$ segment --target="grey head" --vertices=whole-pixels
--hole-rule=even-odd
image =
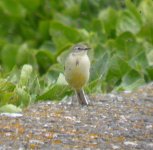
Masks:
[[[73,48],[74,53],[75,52],[86,51],[90,49],[86,44],[78,43],[80,44],[76,44]]]

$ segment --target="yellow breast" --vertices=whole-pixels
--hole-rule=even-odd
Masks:
[[[86,75],[79,71],[81,70],[77,69],[75,69],[77,70],[72,70],[74,71],[70,72],[68,77],[67,80],[70,85],[71,86],[75,89],[81,89],[87,81],[89,79],[87,78],[89,77],[85,76]]]
[[[87,55],[79,56],[73,56],[73,55],[69,57],[66,62],[65,67],[65,77],[70,86],[77,90],[81,89],[85,84],[88,81],[89,77],[90,62],[88,57]]]

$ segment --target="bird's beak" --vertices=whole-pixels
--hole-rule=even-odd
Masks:
[[[83,50],[90,50],[92,48],[88,47]]]

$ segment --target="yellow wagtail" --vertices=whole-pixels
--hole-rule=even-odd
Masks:
[[[69,84],[76,92],[78,99],[79,103],[83,105],[88,105],[88,101],[86,97],[85,96],[84,92],[83,87],[89,79],[90,71],[90,62],[89,58],[87,54],[87,52],[90,48],[87,45],[83,44],[78,44],[74,46],[71,53],[70,53],[65,62],[65,78],[66,80]]]

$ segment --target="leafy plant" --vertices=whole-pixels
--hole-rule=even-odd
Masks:
[[[62,74],[64,70],[64,65],[65,58],[69,52],[71,46],[79,42],[85,42],[89,44],[92,49],[90,50],[89,55],[91,62],[91,74],[89,83],[86,85],[85,89],[88,94],[96,93],[126,90],[132,90],[140,86],[153,80],[153,22],[152,18],[153,2],[152,0],[137,0],[133,1],[129,0],[121,1],[101,0],[97,1],[87,0],[69,0],[65,1],[57,0],[32,1],[26,0],[22,0],[19,2],[15,0],[6,0],[4,1],[0,1],[0,17],[1,21],[0,28],[0,106],[0,112],[8,111],[9,112],[20,112],[22,108],[38,101],[49,100],[60,101],[73,93],[71,89],[66,83]]]

